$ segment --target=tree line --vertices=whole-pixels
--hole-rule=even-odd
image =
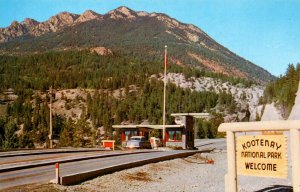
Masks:
[[[300,79],[300,63],[299,63],[295,65],[293,64],[289,64],[287,69],[284,75],[280,75],[280,76],[276,81],[269,83],[266,87],[264,94],[264,103],[270,103],[274,101],[276,105],[280,108],[284,117],[288,117],[291,111],[294,104],[296,93],[299,88],[298,87]]]
[[[7,103],[6,112],[0,119],[0,147],[5,148],[21,148],[42,146],[49,142],[49,96],[42,98],[38,91],[46,93],[50,85],[59,89],[84,88],[97,89],[93,95],[89,94],[85,100],[86,105],[82,107],[82,115],[76,119],[68,118],[53,114],[53,128],[54,134],[60,146],[92,146],[98,143],[100,136],[106,138],[114,138],[113,131],[111,126],[126,121],[137,123],[147,120],[152,124],[162,124],[162,114],[163,82],[149,77],[153,74],[157,74],[164,70],[162,63],[156,60],[142,60],[131,55],[124,55],[116,53],[112,56],[102,56],[86,51],[67,51],[65,52],[54,52],[38,54],[17,56],[0,55],[0,89],[3,91],[9,88],[13,88],[18,96],[16,100]],[[232,95],[224,92],[218,93],[208,91],[198,92],[178,87],[170,82],[167,87],[167,124],[174,123],[170,113],[210,111],[219,105],[225,108],[230,112],[234,112],[236,104]],[[168,70],[170,72],[185,74],[186,78],[208,76],[235,83],[252,84],[248,81],[209,73],[194,68],[177,66],[170,64]],[[204,130],[204,137],[214,137],[218,136],[216,132],[217,123],[212,123],[207,126],[198,126]],[[117,98],[113,96],[113,91],[124,89]],[[220,115],[216,114],[216,122],[222,122]],[[100,135],[99,126],[104,128],[104,135]]]
[[[119,124],[125,121],[139,124],[144,120],[148,120],[150,124],[162,124],[162,110],[163,86],[161,81],[155,80],[150,80],[142,88],[132,91],[128,88],[119,98],[114,97],[111,92],[100,90],[96,91],[92,96],[89,92],[84,102],[87,104],[82,106],[82,111],[81,116],[75,119],[57,115],[54,110],[53,121],[53,130],[55,138],[59,141],[59,146],[72,146],[77,147],[92,146],[100,142],[99,138],[114,138],[112,124]],[[6,115],[0,119],[0,145],[4,148],[30,148],[35,146],[41,146],[49,142],[48,134],[50,121],[49,116],[49,97],[42,97],[36,93],[28,92],[11,103],[7,106]],[[231,106],[234,99],[232,95],[222,93],[218,94],[214,92],[197,92],[187,89],[179,88],[173,84],[169,84],[167,88],[168,89],[167,100],[167,124],[173,124],[174,119],[170,115],[170,113],[190,112],[198,112],[209,111],[218,105],[221,105],[228,108]],[[218,124],[215,123],[214,126],[210,124],[210,128],[199,126],[205,133],[199,136],[211,137],[212,138],[218,136],[216,131]],[[104,131],[104,135],[100,135],[98,127],[103,127]],[[216,114],[217,122],[222,123],[220,114]]]

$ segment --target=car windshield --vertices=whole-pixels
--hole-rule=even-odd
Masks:
[[[138,140],[138,141],[142,139],[140,138],[132,138],[129,140]]]

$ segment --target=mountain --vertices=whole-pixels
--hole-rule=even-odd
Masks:
[[[190,66],[201,69],[236,77],[244,78],[262,83],[265,83],[275,78],[269,72],[237,55],[218,43],[197,27],[191,24],[184,24],[162,13],[157,13],[137,12],[125,7],[120,7],[103,15],[94,12],[90,10],[86,11],[81,15],[63,12],[50,18],[49,20],[42,22],[38,22],[32,19],[26,19],[20,23],[16,21],[6,28],[0,28],[0,54],[18,54],[42,52],[67,50],[70,49],[89,49],[97,47],[102,47],[109,48],[112,52],[132,54],[141,58],[155,60],[161,60],[164,45],[167,44],[171,62],[183,66]]]

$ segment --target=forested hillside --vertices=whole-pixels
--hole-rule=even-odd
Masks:
[[[295,66],[294,64],[290,64],[287,69],[285,74],[279,77],[276,81],[272,82],[267,85],[265,90],[264,97],[266,102],[270,103],[274,101],[278,107],[279,108],[280,108],[284,117],[288,117],[291,111],[294,104],[296,93],[297,92],[300,79],[300,63],[299,63]]]
[[[11,87],[19,97],[15,100],[2,99],[2,105],[7,105],[6,114],[1,116],[0,132],[1,144],[3,148],[27,147],[37,146],[43,146],[48,139],[49,125],[49,96],[47,92],[50,85],[55,89],[66,89],[77,88],[98,90],[92,93],[88,92],[85,97],[77,97],[73,102],[62,97],[61,100],[66,100],[64,108],[68,111],[77,104],[81,110],[80,116],[68,117],[54,113],[54,133],[60,141],[59,146],[90,146],[99,140],[100,136],[99,127],[104,128],[104,138],[113,138],[111,125],[124,122],[140,123],[144,120],[148,120],[152,124],[161,124],[163,89],[163,81],[150,77],[163,71],[162,61],[143,61],[129,55],[100,56],[88,51],[67,51],[65,52],[55,52],[22,56],[0,56],[1,86],[2,92]],[[209,91],[198,92],[178,87],[173,84],[169,83],[167,87],[167,97],[168,105],[167,112],[168,116],[167,123],[172,123],[173,119],[169,115],[178,112],[200,112],[209,111],[218,105],[230,112],[235,112],[236,104],[233,96],[229,93],[223,92],[218,93]],[[170,63],[167,71],[185,74],[187,78],[194,76],[210,76],[234,84],[244,84],[249,87],[252,83],[244,79],[235,78],[209,73],[188,67],[181,67]],[[217,125],[210,128],[216,130],[203,135],[215,138]],[[114,90],[122,90],[118,96],[113,95]]]
[[[162,124],[163,83],[164,59],[163,47],[168,45],[167,124],[173,123],[170,113],[191,112],[210,112],[213,116],[210,121],[199,120],[195,123],[199,129],[199,138],[212,138],[218,136],[217,127],[222,121],[247,121],[260,118],[261,108],[258,103],[263,93],[261,85],[273,80],[274,76],[264,69],[237,55],[218,43],[203,31],[194,25],[182,23],[162,13],[150,13],[134,11],[126,7],[120,7],[102,15],[89,10],[80,15],[64,12],[58,14],[43,22],[27,19],[20,23],[15,21],[8,27],[0,29],[0,144],[2,148],[46,147],[48,140],[50,114],[49,109],[50,97],[53,98],[53,113],[54,135],[58,146],[96,146],[102,139],[115,137],[112,127],[113,124],[138,123]],[[49,93],[50,86],[54,89],[54,93]],[[276,97],[272,95],[265,98]]]
[[[57,89],[68,88],[75,88],[79,87],[84,88],[107,89],[117,89],[121,87],[125,87],[132,85],[143,86],[144,84],[152,74],[163,73],[163,65],[161,60],[145,58],[144,60],[129,54],[116,54],[113,56],[100,56],[87,50],[88,51],[74,51],[52,52],[47,53],[18,56],[12,56],[0,55],[0,89],[14,88],[15,90],[24,89],[42,90],[43,91],[48,90],[50,85]],[[188,66],[184,67],[175,65],[170,65],[167,72],[183,73],[189,77],[193,76],[198,77],[202,76],[215,77],[235,84],[242,83],[249,86],[252,82],[242,78],[236,78],[192,68]]]

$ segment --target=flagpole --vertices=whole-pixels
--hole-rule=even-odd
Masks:
[[[167,69],[166,71],[167,65],[167,45],[165,45],[165,49],[164,62],[164,94],[163,109],[163,145],[164,147],[166,142],[165,138],[166,140],[165,136],[165,132],[166,116],[166,75]]]
[[[50,132],[49,137],[50,145],[50,149],[54,148],[53,147],[53,134],[52,119],[52,87],[51,85],[49,89],[50,99]]]

